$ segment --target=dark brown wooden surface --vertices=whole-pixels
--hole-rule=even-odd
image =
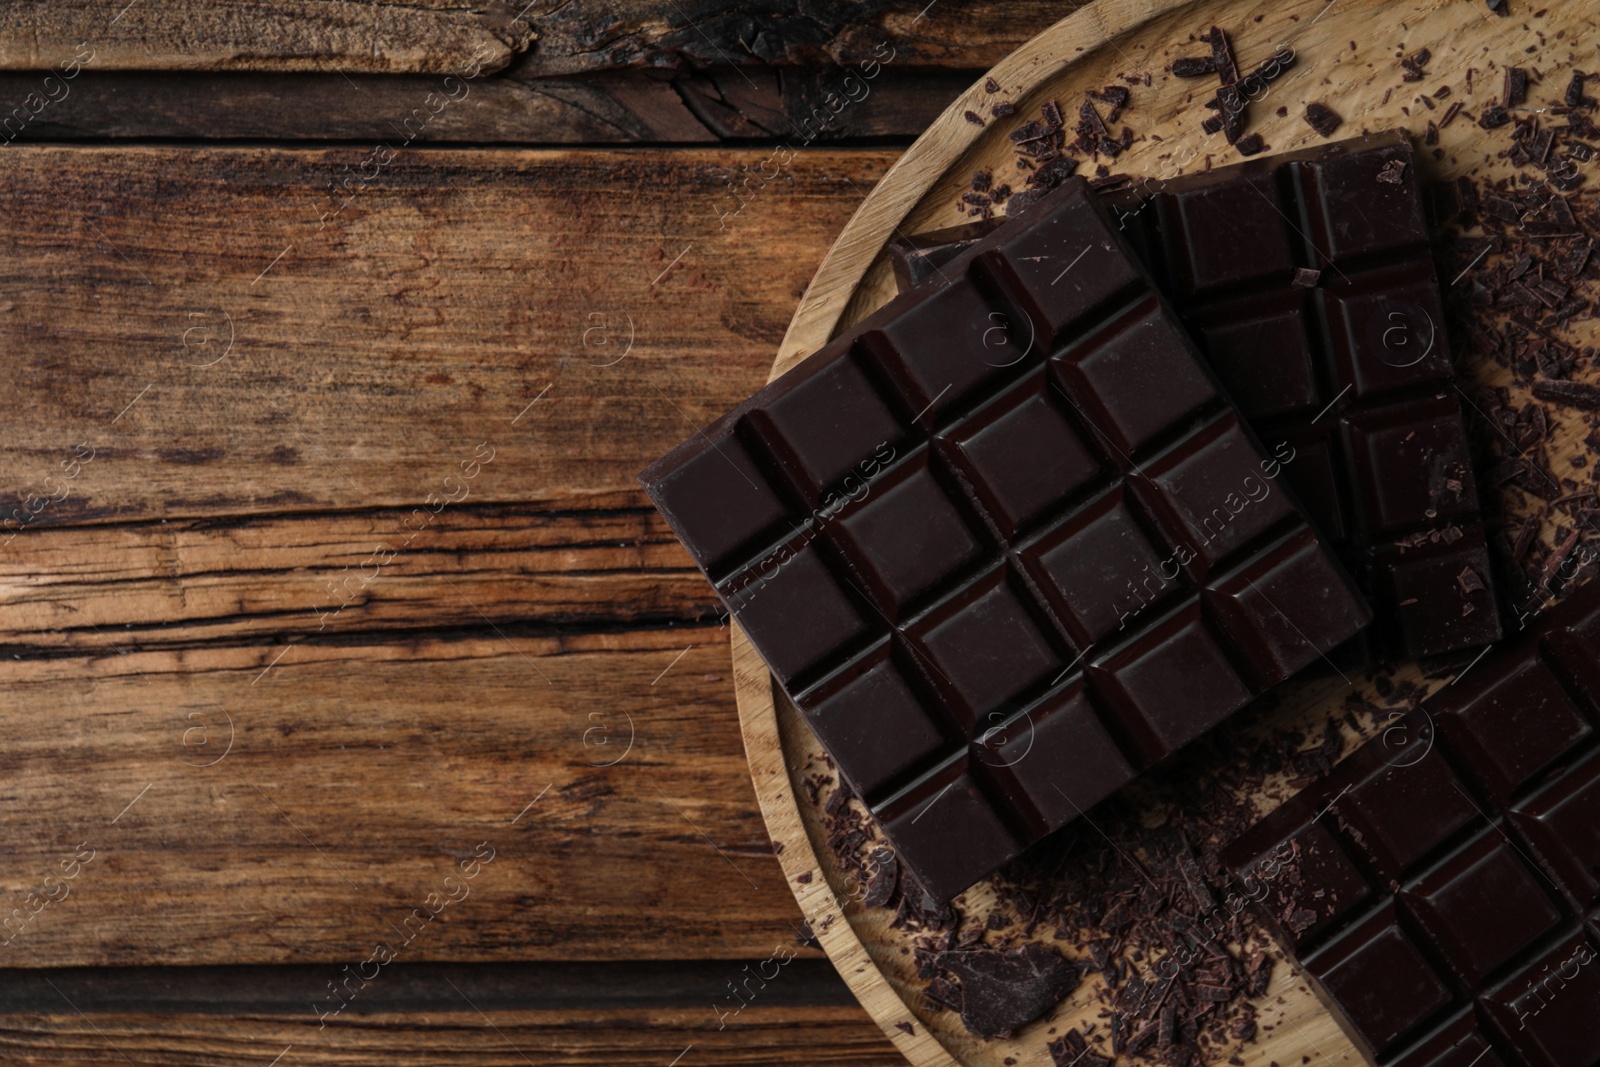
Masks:
[[[892,1064],[901,1061],[817,951],[795,943],[801,917],[772,857],[746,772],[716,600],[634,483],[645,463],[760,384],[807,280],[834,237],[899,151],[989,64],[1064,11],[1045,3],[821,4],[796,17],[783,4],[484,5],[284,2],[256,6],[114,0],[0,11],[0,391],[0,652],[7,667],[0,727],[4,909],[13,916],[0,957],[0,1061],[11,1063]],[[731,987],[777,958],[788,962],[741,1012]],[[370,982],[352,980],[383,943],[396,955]],[[360,991],[322,1022],[336,982]]]

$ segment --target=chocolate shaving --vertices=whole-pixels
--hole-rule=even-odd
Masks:
[[[1525,69],[1518,67],[1507,67],[1505,70],[1501,101],[1501,105],[1507,109],[1519,106],[1526,101],[1528,86],[1528,75]]]
[[[1531,389],[1533,395],[1541,400],[1587,410],[1600,410],[1600,386],[1572,381],[1554,381],[1540,380],[1533,383]]]
[[[1203,57],[1186,57],[1178,59],[1172,64],[1171,71],[1174,76],[1187,78],[1198,77],[1216,73],[1218,69],[1216,60],[1213,55]]]

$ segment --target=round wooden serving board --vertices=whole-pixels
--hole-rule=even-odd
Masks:
[[[1200,128],[1216,78],[1174,79],[1168,69],[1175,58],[1208,51],[1194,36],[1217,24],[1230,34],[1241,70],[1250,70],[1285,44],[1295,50],[1298,64],[1250,107],[1250,130],[1261,133],[1273,154],[1321,142],[1302,117],[1307,103],[1324,102],[1345,118],[1334,138],[1403,126],[1413,134],[1429,180],[1507,175],[1508,129],[1484,131],[1471,118],[1500,98],[1504,61],[1539,73],[1526,107],[1559,101],[1572,69],[1596,69],[1593,5],[1567,0],[1534,15],[1531,0],[1511,0],[1512,17],[1498,18],[1479,0],[1095,0],[1026,44],[989,72],[1001,92],[989,93],[982,79],[950,106],[871,192],[829,252],[799,305],[772,371],[774,379],[895,294],[884,246],[898,234],[911,235],[967,221],[957,204],[976,169],[1022,188],[1007,133],[1037,116],[1040,103],[1058,98],[1070,127],[1085,90],[1129,84],[1133,95],[1122,120],[1135,129],[1135,145],[1111,163],[1115,172],[1160,177],[1207,166],[1238,162],[1236,150]],[[1093,974],[1052,1016],[1005,1040],[982,1041],[967,1033],[952,1012],[925,1013],[906,934],[889,926],[890,911],[863,907],[832,860],[818,807],[801,788],[802,778],[823,767],[821,749],[737,626],[733,631],[734,679],[749,765],[770,836],[799,905],[830,957],[867,1010],[913,1064],[1049,1066],[1048,1039],[1102,1017]],[[1221,1052],[1246,1066],[1356,1067],[1364,1060],[1293,968],[1280,965],[1259,1008],[1260,1033],[1255,1041]],[[1322,684],[1294,693],[1272,715],[1271,727],[1320,728],[1341,706],[1352,687]],[[1417,97],[1446,85],[1465,111],[1440,133],[1438,158],[1420,142],[1427,121],[1443,119],[1445,104],[1428,110]],[[1582,449],[1583,420],[1561,418],[1551,436],[1550,453],[1569,457]],[[1426,48],[1433,53],[1422,82],[1403,83],[1399,57]],[[986,883],[957,898],[961,913],[981,916],[996,900]],[[1471,366],[1462,370],[1473,386],[1513,385],[1499,366]],[[1504,502],[1507,520],[1519,522],[1530,505],[1521,498]],[[1257,804],[1264,810],[1283,799],[1283,789],[1264,792]],[[1014,115],[990,118],[993,103],[1015,103]],[[1595,343],[1592,321],[1573,328]],[[1059,946],[1074,959],[1083,953],[1066,941]],[[982,127],[964,116],[970,111],[986,119]]]

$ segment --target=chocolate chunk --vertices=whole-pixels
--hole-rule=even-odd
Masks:
[[[895,300],[647,470],[640,480],[883,830],[903,870],[937,901],[945,901],[1344,640],[1365,626],[1370,613],[1275,478],[1283,466],[1251,438],[1082,178],[1072,179],[947,263],[932,282]]]
[[[1077,967],[1044,945],[1032,944],[1006,952],[983,948],[942,953],[937,960],[938,965],[956,976],[960,984],[960,1012],[963,1025],[974,1034],[989,1039],[1005,1037],[1048,1012],[1077,987],[1080,979]]]
[[[1383,1067],[1456,1067],[1481,1061],[1508,1067],[1583,1067],[1600,1061],[1600,1030],[1592,1022],[1600,996],[1600,911],[1600,621],[1600,584],[1588,583],[1554,607],[1524,619],[1523,636],[1472,661],[1449,684],[1225,849],[1223,861],[1273,887],[1271,919],[1360,1041]],[[1293,922],[1300,911],[1318,917],[1310,927]]]
[[[1240,137],[1234,145],[1241,155],[1248,156],[1256,155],[1263,151],[1266,147],[1262,137],[1259,133],[1253,133]]]
[[[1486,0],[1489,10],[1498,16],[1504,17],[1509,15],[1509,11],[1508,0]]]
[[[1326,138],[1332,135],[1342,123],[1342,117],[1324,104],[1316,101],[1307,105],[1305,115],[1306,122],[1321,136]]]
[[[1528,75],[1525,69],[1517,67],[1507,67],[1505,70],[1501,101],[1501,105],[1506,108],[1518,107],[1526,101],[1528,85]]]
[[[988,77],[985,82],[985,91],[990,94],[994,94],[1001,91],[1001,85],[992,77]]]
[[[1584,104],[1584,89],[1586,76],[1584,72],[1575,70],[1572,75],[1564,94],[1564,103],[1569,108],[1578,108]]]
[[[1511,119],[1508,110],[1502,106],[1495,104],[1485,108],[1478,121],[1478,125],[1485,129],[1491,129],[1506,125]]]

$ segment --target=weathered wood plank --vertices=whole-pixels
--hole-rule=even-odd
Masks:
[[[850,140],[911,140],[981,72],[885,68],[872,83],[852,82],[849,89],[861,98],[828,127],[814,121],[830,94],[842,92],[847,75],[836,68],[758,67],[707,71],[615,71],[586,75],[538,78],[515,74],[472,81],[430,123],[416,128],[418,143],[518,144],[709,143],[724,139],[797,141],[800,123],[810,121],[816,144]],[[396,125],[442,84],[437,76],[344,76],[337,74],[146,73],[90,70],[66,86],[66,94],[15,132],[17,142],[119,138],[326,141],[393,141]],[[20,100],[37,88],[37,74],[0,72],[0,100]]]
[[[368,509],[403,509],[414,530],[451,501],[572,508],[644,507],[634,475],[649,461],[760,385],[793,306],[824,249],[895,154],[869,150],[561,151],[325,150],[17,147],[0,155],[0,195],[11,208],[0,222],[0,386],[11,408],[0,463],[0,553],[46,525]]]
[[[281,1064],[615,1064],[661,1067],[669,1063],[834,1063],[893,1065],[898,1057],[825,959],[791,959],[792,946],[775,945],[759,960],[629,961],[606,964],[434,964],[409,962],[344,972],[339,966],[122,967],[0,971],[0,1057],[8,1064],[266,1064],[279,1054]],[[342,982],[344,1007],[334,1013],[328,982]]]
[[[401,1067],[528,1067],[667,1067],[680,1054],[682,1067],[782,1064],[844,1064],[865,1067],[903,1067],[905,1061],[858,1006],[748,1008],[748,1020],[717,1029],[710,1008],[615,1011],[577,1008],[559,1011],[475,1011],[463,1004],[458,1011],[372,1014],[319,1031],[314,1022],[195,1015],[157,1019],[135,1014],[82,1017],[64,1008],[55,1014],[0,1018],[0,1051],[8,1064],[97,1067],[177,1062],[198,1067],[237,1067],[242,1063],[268,1065],[274,1055],[287,1051],[281,1067],[323,1067],[379,1063]]]
[[[711,627],[539,636],[509,624],[474,634],[421,635],[379,642],[356,637],[155,652],[128,651],[110,631],[95,656],[9,660],[0,725],[0,835],[10,843],[0,882],[0,961],[9,966],[364,961],[383,940],[400,960],[762,959],[793,937],[801,915],[783,882],[755,806],[732,706],[727,631]]]
[[[215,5],[202,0],[74,0],[17,8],[0,15],[0,69],[41,69],[64,62],[83,41],[94,47],[94,66],[104,69],[161,70],[296,70],[451,73],[476,54],[490,71],[504,66],[518,51],[517,68],[539,75],[561,75],[622,68],[699,68],[717,64],[766,65],[850,64],[891,55],[897,65],[984,69],[1066,13],[1062,5],[1036,0],[994,5],[977,0],[824,0],[799,7],[785,0],[733,4],[723,0],[631,0],[607,5],[514,0],[467,6],[443,0],[399,4],[384,0],[289,0],[276,4]]]
[[[553,514],[525,507],[463,505],[445,511],[414,533],[405,532],[406,511],[267,516],[252,519],[51,527],[23,533],[0,553],[0,656],[7,650],[102,649],[108,637],[124,648],[188,647],[204,642],[258,643],[274,636],[305,636],[517,624],[542,628],[631,627],[720,618],[720,602],[655,511],[641,508]]]
[[[281,3],[215,4],[197,0],[64,0],[46,5],[6,5],[0,9],[0,67],[71,74],[70,60],[106,69],[221,69],[371,72],[459,73],[475,67],[487,72],[503,68],[536,37],[528,18],[518,16],[523,5],[495,0],[478,5],[441,0],[287,0]]]

